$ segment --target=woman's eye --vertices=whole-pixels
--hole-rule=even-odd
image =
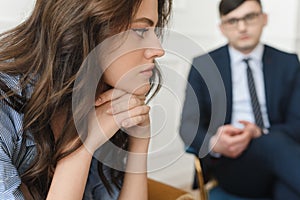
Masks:
[[[139,37],[144,38],[144,34],[150,29],[144,28],[135,28],[137,29],[132,29]]]

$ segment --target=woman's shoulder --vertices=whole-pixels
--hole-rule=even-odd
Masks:
[[[16,154],[16,152],[22,149],[24,145],[27,147],[34,146],[33,138],[30,133],[26,133],[26,139],[23,143],[23,135],[24,137],[23,128],[23,113],[19,112],[13,108],[10,104],[10,99],[6,96],[7,89],[12,90],[17,94],[22,95],[22,90],[20,84],[20,76],[16,76],[10,75],[0,72],[0,81],[1,83],[0,92],[0,144],[1,146],[9,156],[13,157],[12,154]]]
[[[1,146],[4,147],[4,146],[8,149],[12,148],[14,147],[16,142],[20,140],[22,136],[22,124],[23,116],[17,112],[5,102],[3,101],[5,100],[0,100],[0,138]]]
[[[18,75],[11,75],[1,72],[0,73],[1,88],[0,86],[1,97],[3,94],[3,90],[5,89],[1,87],[6,87],[12,90],[18,94],[21,94],[22,90],[20,84],[20,76]]]
[[[15,142],[21,139],[22,135],[22,127],[23,115],[19,113],[8,104],[9,100],[6,96],[4,90],[3,85],[4,83],[6,88],[7,87],[14,90],[14,91],[18,91],[20,89],[18,83],[19,78],[15,76],[11,76],[0,72],[0,79],[1,83],[0,94],[1,95],[0,102],[0,134],[1,146],[5,145],[7,148],[10,146],[14,145]]]

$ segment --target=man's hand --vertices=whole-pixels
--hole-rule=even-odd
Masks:
[[[248,134],[252,135],[253,138],[257,138],[261,136],[262,134],[262,130],[255,124],[248,121],[242,120],[241,120],[238,122],[244,125],[244,132],[248,132]]]
[[[240,120],[239,123],[243,124],[245,128],[241,129],[237,128],[231,125],[225,125],[220,127],[217,132],[211,139],[210,144],[212,146],[212,150],[216,153],[220,153],[222,155],[232,158],[236,158],[242,154],[247,148],[249,144],[252,139],[260,137],[262,133],[260,128],[255,124],[248,121],[242,120]]]
[[[216,134],[211,139],[212,150],[217,153],[219,153],[227,157],[233,158],[237,158],[247,147],[251,139],[252,138],[248,135],[250,134],[245,134],[242,129],[237,128],[231,125],[226,125],[219,127],[219,128]]]

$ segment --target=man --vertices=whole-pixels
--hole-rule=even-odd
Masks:
[[[185,101],[181,120],[180,134],[187,147],[189,152],[193,152],[200,156],[203,166],[206,178],[210,175],[214,176],[217,180],[221,189],[229,193],[243,197],[271,197],[275,199],[300,199],[300,66],[298,58],[295,54],[286,53],[265,45],[260,42],[262,32],[267,23],[267,15],[263,12],[260,0],[221,0],[219,7],[221,21],[220,30],[228,40],[228,44],[213,51],[206,55],[200,56],[194,59],[189,75]],[[212,84],[212,79],[217,80],[218,75],[222,78],[221,84]],[[224,109],[224,121],[220,122],[220,117]],[[216,65],[219,74],[212,71]],[[207,151],[207,154],[203,154],[203,149]],[[223,87],[225,92],[221,93]]]

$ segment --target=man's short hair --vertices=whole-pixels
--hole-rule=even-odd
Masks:
[[[247,1],[251,1],[249,0],[221,0],[220,4],[219,5],[219,10],[220,16],[222,16],[226,15],[237,8],[242,4]],[[251,0],[254,1],[258,2],[261,7],[262,7],[261,2],[260,0]]]

